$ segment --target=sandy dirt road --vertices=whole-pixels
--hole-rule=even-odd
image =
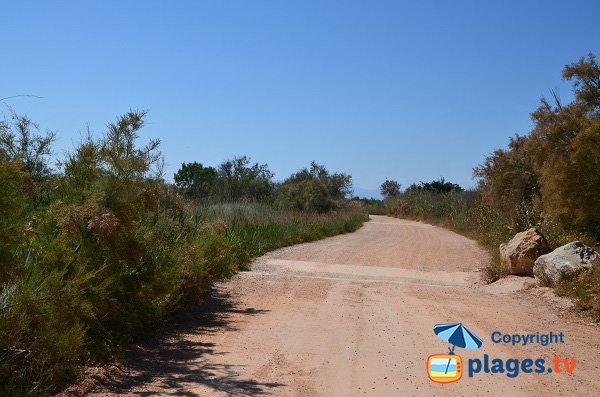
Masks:
[[[101,385],[94,388],[92,395],[175,396],[275,395],[290,396],[422,396],[445,395],[550,396],[597,395],[600,390],[600,329],[564,310],[535,290],[511,291],[511,283],[488,286],[479,283],[477,270],[489,260],[487,254],[472,241],[447,230],[415,222],[372,215],[371,220],[357,232],[275,251],[257,260],[250,272],[244,272],[215,287],[206,302],[165,336],[135,348],[127,357],[122,369],[102,378]],[[433,335],[433,324],[462,322],[484,340],[480,350],[456,349],[465,361],[488,354],[491,358],[544,358],[549,362],[556,355],[577,360],[573,373],[521,374],[513,379],[501,374],[465,374],[459,382],[443,385],[429,381],[425,368],[429,354],[446,353],[448,345]],[[506,334],[564,332],[565,344],[516,346],[491,343],[490,334],[496,330]]]

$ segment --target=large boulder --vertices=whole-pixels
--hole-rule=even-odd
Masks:
[[[552,251],[543,235],[536,228],[530,228],[529,230],[518,233],[506,244],[501,244],[499,248],[502,264],[507,269],[510,274],[532,274],[534,264],[537,258]]]
[[[533,270],[535,277],[539,280],[544,283],[553,285],[562,280],[574,278],[581,273],[592,269],[592,262],[599,256],[596,251],[579,241],[574,241],[558,248],[550,253],[539,257],[535,262]]]

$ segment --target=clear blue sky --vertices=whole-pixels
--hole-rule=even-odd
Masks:
[[[235,155],[247,155],[259,162],[267,162],[280,180],[314,159],[332,169],[353,174],[355,187],[377,188],[385,177],[396,179],[405,187],[411,182],[443,176],[466,187],[474,184],[470,172],[492,149],[506,145],[509,135],[526,133],[531,127],[529,114],[552,88],[559,88],[564,99],[570,98],[570,89],[559,79],[562,67],[590,51],[600,54],[599,1],[255,1],[94,1],[18,1],[2,1],[2,48],[0,64],[0,97],[18,94],[36,94],[44,99],[20,98],[4,102],[58,133],[58,155],[72,147],[89,126],[100,133],[108,121],[131,108],[149,110],[149,124],[142,136],[161,138],[169,178],[182,162],[198,161],[212,166]]]

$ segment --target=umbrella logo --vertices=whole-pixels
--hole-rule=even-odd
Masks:
[[[435,354],[428,357],[427,362],[427,369],[429,378],[435,382],[444,383],[457,382],[462,376],[463,369],[462,362],[462,358],[454,353],[456,347],[468,349],[477,349],[482,346],[483,342],[479,337],[469,330],[461,323],[457,324],[438,324],[433,327],[434,332],[438,337],[451,345],[448,349],[448,354]]]

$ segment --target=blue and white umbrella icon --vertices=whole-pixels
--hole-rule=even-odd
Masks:
[[[441,339],[453,345],[449,349],[449,354],[454,354],[454,349],[456,346],[468,349],[477,349],[482,346],[482,340],[460,323],[458,324],[438,324],[434,326],[434,333]]]

